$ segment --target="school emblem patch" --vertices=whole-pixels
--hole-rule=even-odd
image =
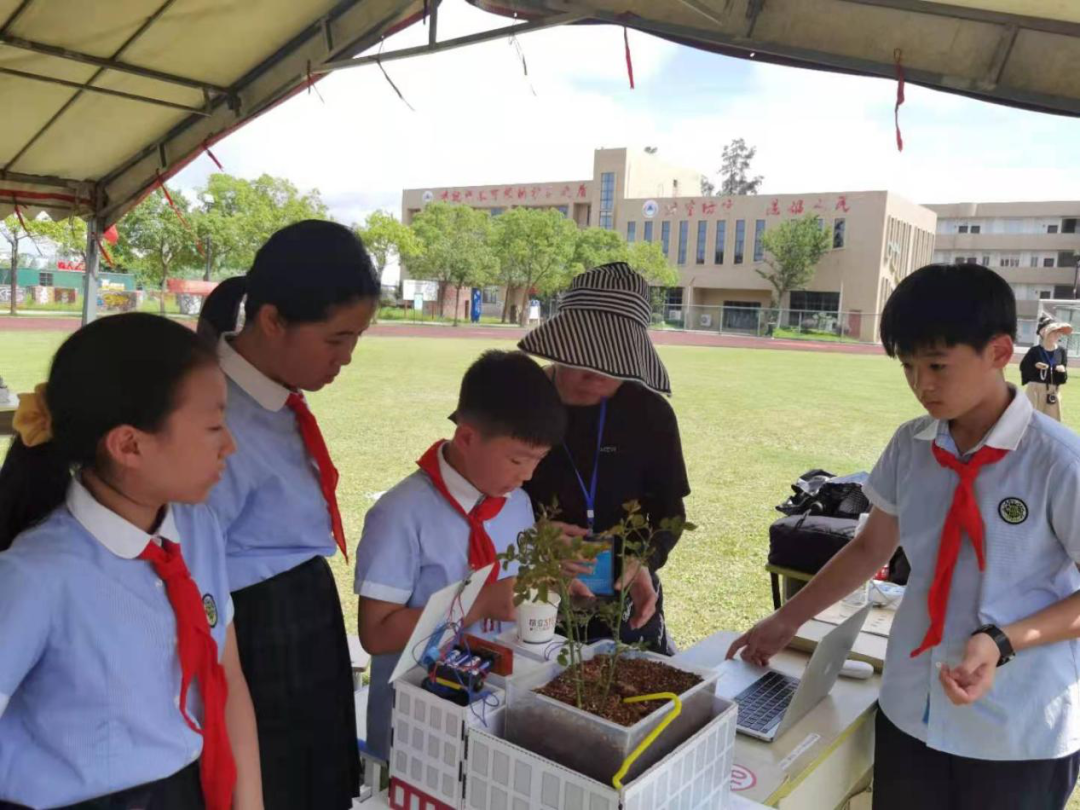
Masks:
[[[219,617],[216,602],[214,597],[208,593],[203,596],[203,605],[207,620],[211,629],[217,626]]]
[[[1029,511],[1027,506],[1020,498],[1010,497],[1001,501],[998,508],[999,514],[1003,521],[1011,525],[1018,525],[1024,523],[1028,517]]]

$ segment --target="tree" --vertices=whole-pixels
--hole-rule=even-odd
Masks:
[[[701,196],[713,196],[716,190],[715,183],[706,175],[701,175],[700,182],[700,190]]]
[[[201,206],[192,217],[193,225],[204,245],[209,237],[211,268],[214,273],[227,276],[245,273],[251,266],[256,253],[272,234],[289,224],[308,219],[329,219],[329,212],[317,189],[302,193],[288,180],[264,174],[253,181],[223,173],[214,173],[208,178],[206,186],[197,192]]]
[[[165,314],[165,295],[168,278],[182,269],[199,267],[202,260],[196,249],[196,238],[184,225],[168,204],[162,193],[155,192],[146,198],[135,208],[128,212],[118,224],[120,239],[117,248],[119,256],[126,266],[131,267],[144,284],[157,286],[161,294],[160,302],[161,314]],[[180,191],[172,191],[173,200],[183,214],[188,217],[189,202]]]
[[[721,195],[749,195],[756,194],[764,178],[760,175],[750,178],[748,174],[751,162],[756,155],[756,147],[749,147],[741,137],[732,141],[724,147],[722,154],[722,165],[718,173],[723,177],[720,191]]]
[[[647,280],[650,286],[663,288],[675,286],[679,283],[679,272],[670,264],[659,243],[653,242],[639,241],[629,246],[628,264]]]
[[[519,207],[511,210],[498,217],[495,222],[492,246],[498,261],[498,281],[507,288],[507,306],[519,292],[527,297],[534,291],[545,295],[564,288],[568,282],[568,273],[580,235],[576,225],[556,210]],[[527,307],[521,306],[518,320],[523,326],[527,316]],[[508,315],[504,307],[503,322]]]
[[[618,231],[602,228],[594,227],[579,230],[570,267],[570,278],[594,267],[611,262],[627,262],[629,258],[628,244]]]
[[[18,271],[20,248],[23,243],[31,239],[31,235],[23,225],[23,220],[15,213],[0,222],[0,233],[9,244],[11,253],[10,266],[11,270],[10,285],[10,313],[14,316],[17,312]]]
[[[770,267],[769,271],[755,270],[760,275],[774,287],[772,306],[775,310],[782,305],[784,295],[790,291],[802,289],[812,280],[817,263],[830,247],[831,241],[828,231],[822,228],[816,215],[811,214],[802,218],[786,220],[776,227],[765,232],[763,242],[766,253],[765,260]]]
[[[438,281],[440,305],[444,310],[446,288],[451,285],[456,289],[454,323],[458,323],[461,292],[465,286],[484,286],[494,277],[498,264],[490,243],[492,224],[489,214],[463,205],[439,202],[430,204],[417,214],[411,226],[417,239],[419,251],[408,260],[408,270],[412,277]]]
[[[411,228],[405,225],[388,212],[377,210],[368,215],[363,225],[354,225],[353,229],[362,240],[374,262],[380,281],[389,259],[396,254],[401,261],[406,261],[421,249],[415,233]]]
[[[73,260],[77,263],[84,263],[86,258],[87,228],[86,220],[72,216],[66,219],[55,221],[43,218],[35,220],[31,226],[35,235],[39,235],[51,241],[56,247],[59,255],[66,259]]]

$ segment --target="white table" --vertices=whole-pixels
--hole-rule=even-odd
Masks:
[[[736,738],[733,790],[743,798],[783,810],[827,810],[844,807],[849,798],[867,788],[872,775],[874,719],[881,678],[876,674],[868,680],[839,679],[829,696],[775,742],[768,743],[741,735]],[[676,656],[678,660],[704,667],[713,667],[722,661],[730,644],[739,634],[732,632],[718,632]],[[801,676],[809,657],[806,653],[788,650],[775,657],[770,665],[785,674]]]

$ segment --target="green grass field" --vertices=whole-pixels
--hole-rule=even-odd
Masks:
[[[767,528],[778,515],[772,508],[786,496],[789,484],[803,471],[817,466],[841,474],[870,468],[896,426],[920,412],[895,363],[877,356],[662,346],[661,353],[670,371],[693,493],[687,501],[688,514],[699,530],[685,536],[664,573],[670,624],[681,647],[719,629],[741,628],[765,613],[771,605],[767,576],[762,570],[767,551]],[[365,511],[376,497],[414,469],[414,461],[435,439],[448,434],[460,376],[477,354],[487,347],[512,345],[464,339],[377,338],[362,339],[353,361],[333,387],[311,397],[341,474],[339,496],[351,544],[360,536]],[[0,373],[14,390],[25,390],[45,377],[49,357],[64,335],[52,332],[0,333]],[[355,600],[351,591],[351,574],[343,559],[333,561],[350,627],[354,626]]]
[[[684,537],[663,573],[669,623],[680,646],[687,646],[716,630],[744,628],[772,609],[768,578],[762,569],[767,554],[767,527],[778,516],[772,507],[786,497],[790,483],[803,472],[817,466],[839,474],[869,469],[898,424],[921,413],[895,362],[879,356],[681,347],[660,347],[673,381],[673,405],[678,415],[693,493],[687,501],[688,515],[700,528]],[[339,497],[351,545],[360,536],[365,512],[377,495],[414,470],[414,460],[437,438],[448,435],[460,377],[467,366],[484,348],[512,346],[469,339],[367,338],[360,343],[352,364],[333,387],[311,398],[341,474]],[[64,336],[54,332],[0,333],[0,373],[15,391],[25,390],[46,377],[48,359]],[[356,599],[352,594],[352,572],[339,554],[332,562],[350,629],[355,627]],[[1080,412],[1080,384],[1074,408],[1067,388],[1065,396],[1067,418]],[[1074,798],[1069,809],[1080,810],[1080,799]]]

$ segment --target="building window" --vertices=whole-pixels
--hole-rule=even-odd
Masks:
[[[845,245],[846,219],[838,219],[834,221],[833,230],[833,249],[842,249]]]
[[[679,222],[678,251],[678,258],[677,263],[680,265],[686,265],[688,242],[689,222],[685,220]]]
[[[1039,265],[1039,259],[1038,255],[1033,254],[1030,258],[1029,266],[1036,269]]]
[[[500,215],[504,212],[504,207],[493,207],[489,209],[491,217],[496,217]]]
[[[1077,233],[1077,225],[1078,219],[1076,218],[1063,219],[1061,231],[1063,233]]]
[[[662,251],[665,256],[669,256],[671,228],[671,221],[665,221],[661,223],[661,239]]]
[[[487,287],[482,290],[482,303],[485,304],[493,305],[498,303],[498,299],[500,288],[498,287]]]
[[[969,226],[966,224],[958,226],[958,233],[965,234],[969,232]]]
[[[1037,293],[1040,300],[1046,300],[1050,299],[1052,295],[1052,291],[1041,290]]]
[[[569,217],[569,206],[557,206],[556,209],[565,217]]]
[[[982,255],[982,265],[985,267],[989,267],[991,259],[990,255]]]
[[[971,256],[973,257],[967,257],[966,262],[968,264],[972,265],[976,265],[977,263],[977,257]]]
[[[682,308],[684,299],[683,294],[683,288],[679,287],[666,288],[665,301],[667,308]]]
[[[745,227],[745,220],[736,220],[734,254],[734,264],[742,264],[744,259]]]
[[[794,311],[817,312],[830,312],[835,313],[839,311],[840,301],[840,292],[791,291],[789,302],[789,308]]]
[[[636,239],[636,221],[631,221],[627,223],[627,234],[626,238],[628,243],[633,243]]]
[[[1055,265],[1055,260],[1053,256],[1048,257],[1044,257],[1041,265],[1045,268],[1053,268]]]
[[[1059,225],[1055,224],[1047,225],[1046,234],[1057,234],[1059,231]]]
[[[39,286],[48,287],[54,286],[54,277],[52,272],[41,272],[39,275]]]
[[[754,262],[759,262],[763,261],[764,253],[763,237],[765,230],[765,220],[756,220],[755,223]]]
[[[600,227],[610,229],[613,227],[613,218],[615,177],[614,173],[609,172],[601,174],[601,189],[599,219]]]
[[[1019,255],[1002,255],[999,260],[999,266],[1003,268],[1018,268],[1020,265]]]
[[[970,232],[972,234],[977,234],[981,233],[981,225],[971,225]]]
[[[696,254],[696,264],[704,264],[706,255],[707,221],[702,220],[698,222],[697,231]]]
[[[653,242],[653,221],[646,221],[644,224],[644,240],[649,243]]]
[[[724,257],[726,238],[726,221],[721,220],[716,223],[716,239],[715,246],[714,263],[719,265],[724,263]]]

